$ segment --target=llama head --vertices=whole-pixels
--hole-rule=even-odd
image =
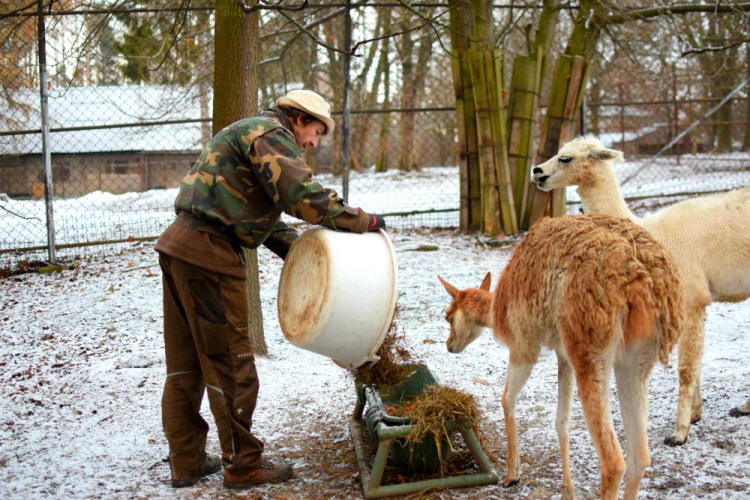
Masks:
[[[535,166],[532,170],[532,181],[536,183],[537,187],[544,191],[575,185],[580,186],[593,185],[603,176],[613,176],[610,163],[614,161],[623,161],[624,158],[622,152],[606,148],[602,144],[596,137],[589,135],[577,138],[563,145],[556,155],[543,164]]]
[[[471,343],[479,337],[487,323],[491,298],[490,290],[491,274],[487,273],[479,288],[473,289],[459,290],[455,287],[438,276],[438,278],[452,298],[452,303],[445,309],[445,317],[450,325],[450,334],[446,344],[448,351],[452,353],[460,353]]]

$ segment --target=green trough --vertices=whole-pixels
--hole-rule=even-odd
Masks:
[[[412,472],[431,472],[440,469],[440,459],[434,439],[430,437],[412,447],[405,445],[405,438],[413,428],[410,419],[391,415],[387,411],[388,406],[410,400],[422,393],[427,386],[437,383],[434,376],[425,365],[417,364],[410,376],[398,385],[375,387],[356,385],[357,401],[349,426],[350,432],[357,456],[364,496],[369,499],[441,489],[497,484],[498,478],[481,446],[468,420],[445,422],[449,434],[460,433],[481,472],[477,473],[453,476],[389,485],[381,484],[388,458],[393,466]],[[447,460],[451,448],[446,439],[441,445],[442,460]],[[379,443],[373,460],[370,456],[368,440]]]

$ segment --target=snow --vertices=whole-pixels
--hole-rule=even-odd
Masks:
[[[295,478],[285,483],[233,494],[222,487],[219,473],[189,489],[170,489],[166,442],[161,427],[160,402],[164,373],[160,271],[151,244],[134,244],[116,255],[83,260],[57,274],[24,274],[0,280],[0,498],[179,498],[361,498],[358,469],[346,426],[355,402],[352,379],[329,359],[294,347],[283,338],[276,315],[276,289],[282,262],[264,249],[259,250],[264,327],[271,357],[257,359],[261,388],[253,429],[266,443],[267,455],[294,463]],[[750,494],[750,418],[730,418],[727,413],[750,395],[750,301],[709,306],[702,376],[704,419],[691,427],[688,441],[683,447],[669,448],[661,440],[673,430],[677,397],[676,351],[672,353],[672,369],[654,368],[650,387],[649,442],[653,462],[641,484],[641,498],[747,498]],[[487,270],[496,277],[508,260],[513,245],[492,246],[474,236],[445,230],[390,231],[397,254],[399,285],[397,325],[412,353],[426,362],[443,383],[474,394],[485,417],[484,427],[499,475],[504,475],[505,435],[501,398],[508,351],[486,333],[459,356],[445,350],[448,327],[442,315],[449,298],[435,276],[439,274],[458,287],[478,286]],[[521,483],[507,490],[499,485],[440,492],[434,498],[559,498],[561,467],[554,422],[557,396],[555,355],[545,352],[518,401],[517,417],[520,431]],[[574,403],[571,442],[572,475],[580,498],[590,498],[598,495],[599,465],[576,398]],[[207,402],[202,411],[210,426],[208,451],[220,452]],[[613,412],[620,441],[625,444],[613,387]],[[416,251],[420,245],[438,245],[436,252]]]
[[[109,86],[56,88],[50,90],[48,99],[50,128],[103,126],[144,122],[145,126],[89,130],[58,131],[51,135],[51,150],[55,153],[81,153],[126,151],[200,150],[201,123],[186,123],[149,126],[148,122],[167,120],[191,120],[201,116],[199,98],[195,89],[166,85],[149,85],[145,86]],[[22,89],[12,92],[11,99],[18,103],[15,108],[5,110],[6,102],[0,100],[0,113],[11,118],[0,124],[0,130],[32,130],[41,128],[41,119],[39,91],[34,89]],[[37,134],[0,137],[0,155],[41,153],[41,137]],[[209,95],[208,110],[211,105]]]
[[[158,236],[174,218],[173,203],[178,191],[174,188],[116,194],[96,191],[77,198],[54,199],[55,240],[57,245],[87,242],[122,240]],[[373,213],[393,213],[420,210],[454,210],[429,215],[429,225],[440,227],[458,225],[459,178],[457,167],[430,167],[420,171],[404,172],[396,170],[383,173],[351,173],[349,201],[351,205],[365,207]],[[45,204],[43,200],[0,199],[0,250],[34,247],[46,248],[47,237]],[[314,176],[324,185],[342,193],[341,178],[327,173]],[[85,248],[60,249],[58,255],[62,258],[80,254]],[[387,217],[389,225],[407,225],[408,217]],[[17,256],[6,253],[0,255],[0,268],[8,267],[5,261],[14,260]],[[299,221],[285,215],[284,221],[292,223]],[[45,259],[45,251],[37,252],[39,259]]]
[[[54,200],[55,236],[56,244],[61,245],[86,242],[109,241],[158,236],[174,217],[172,205],[178,189],[157,189],[144,192],[134,192],[117,195],[98,191],[76,198],[59,198]],[[457,166],[426,168],[420,171],[404,172],[395,170],[382,173],[366,172],[350,172],[349,203],[376,213],[408,213],[416,211],[437,210],[443,211],[409,217],[386,217],[389,227],[405,228],[416,225],[435,227],[454,227],[458,225],[459,175]],[[730,153],[718,156],[703,154],[660,158],[656,161],[636,160],[615,164],[616,176],[622,181],[634,177],[622,186],[623,196],[639,200],[633,207],[636,211],[679,200],[697,193],[732,189],[750,185],[750,171],[747,167],[747,153]],[[46,210],[43,200],[18,200],[0,196],[0,250],[36,247],[47,249]],[[342,193],[341,178],[328,174],[320,174],[315,177],[323,185]],[[578,213],[581,202],[574,188],[567,189],[568,213]],[[58,254],[62,259],[93,249],[61,249]],[[13,253],[0,254],[0,268],[9,267],[7,262],[20,258]],[[34,254],[28,252],[27,260],[46,259],[46,249]]]

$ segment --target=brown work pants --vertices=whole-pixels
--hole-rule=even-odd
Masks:
[[[205,456],[205,447],[208,425],[200,414],[200,410],[204,389],[208,389],[209,405],[217,426],[224,467],[239,471],[260,468],[263,443],[251,433],[252,417],[256,405],[259,383],[247,332],[247,305],[245,280],[209,271],[160,253],[159,260],[163,275],[164,329],[167,374],[162,400],[162,417],[164,429],[169,445],[173,479],[188,479],[201,474]]]

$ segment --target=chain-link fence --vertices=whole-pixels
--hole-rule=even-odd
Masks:
[[[686,99],[639,102],[628,101],[591,103],[586,111],[588,132],[598,136],[605,144],[624,153],[626,162],[614,165],[625,199],[636,209],[652,209],[684,199],[742,187],[750,186],[750,154],[747,141],[747,120],[723,121],[717,111],[709,115],[721,99],[686,98]],[[725,105],[745,113],[750,101],[745,97],[728,99]],[[568,196],[571,212],[578,209],[578,197],[572,189]],[[720,141],[726,142],[723,148]]]
[[[172,204],[178,184],[211,136],[213,61],[213,4],[194,2],[187,8],[143,8],[152,2],[134,2],[141,9],[74,7],[75,2],[52,4],[43,17],[23,9],[27,3],[14,0],[0,10],[0,270],[48,259],[48,233],[39,56],[41,46],[46,53],[50,171],[55,193],[51,200],[55,247],[61,259],[92,252],[109,252],[121,245],[156,237],[173,218]],[[410,29],[445,12],[445,7],[404,8],[368,6],[352,9],[354,43],[381,37],[356,48],[349,74],[351,157],[348,175],[342,176],[342,139],[344,18],[341,5],[318,5],[304,21],[304,28],[271,11],[261,14],[260,108],[272,105],[275,98],[294,88],[312,88],[332,100],[338,133],[326,138],[315,152],[307,153],[307,161],[323,184],[348,193],[349,203],[386,215],[391,228],[458,226],[459,188],[455,102],[450,55],[443,49],[449,37],[438,29]],[[715,114],[654,162],[647,159],[719,100],[681,96],[648,103],[619,96],[610,102],[589,98],[583,127],[626,153],[628,160],[617,172],[621,179],[630,177],[623,190],[632,201],[648,200],[655,204],[690,195],[748,185],[747,123],[735,118],[746,115],[747,91],[730,101],[736,112],[730,121]]]

